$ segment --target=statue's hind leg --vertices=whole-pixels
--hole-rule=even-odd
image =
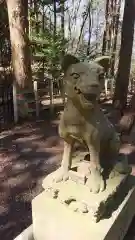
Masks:
[[[110,141],[110,151],[112,152],[113,158],[113,167],[111,172],[110,175],[111,178],[118,174],[129,174],[132,170],[131,166],[129,166],[128,161],[128,159],[126,155],[122,154],[119,153],[120,148],[121,144],[120,139],[117,133],[114,132],[114,133]]]

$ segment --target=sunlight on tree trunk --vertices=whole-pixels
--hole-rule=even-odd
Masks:
[[[120,56],[118,70],[116,82],[114,98],[114,106],[118,108],[122,111],[123,111],[126,105],[127,99],[128,88],[130,71],[131,62],[132,52],[133,43],[134,31],[135,10],[135,7],[134,0],[125,0],[125,6],[123,18],[122,30],[121,41]]]
[[[25,7],[22,0],[7,0],[8,16],[9,20],[10,34],[11,45],[12,53],[12,63],[15,79],[17,84],[22,88],[32,85],[31,68],[31,61],[29,47],[29,41],[26,32],[26,14]]]

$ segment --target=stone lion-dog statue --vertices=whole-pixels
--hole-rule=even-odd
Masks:
[[[71,169],[73,148],[76,141],[80,143],[85,146],[88,150],[90,157],[89,170],[90,174],[90,178],[87,179],[87,185],[92,193],[97,193],[103,191],[105,188],[105,180],[103,176],[104,169],[105,167],[109,168],[110,167],[120,172],[125,173],[129,171],[129,166],[121,163],[117,160],[119,152],[120,144],[120,140],[118,135],[116,132],[114,127],[105,116],[103,112],[100,108],[99,102],[99,98],[101,91],[104,86],[104,75],[105,67],[103,63],[104,55],[101,60],[96,59],[92,62],[81,62],[75,57],[71,55],[66,55],[62,63],[62,68],[64,72],[64,79],[65,89],[67,96],[67,101],[65,105],[64,110],[61,116],[59,127],[59,134],[62,139],[64,139],[64,149],[63,156],[60,168],[51,174],[50,181],[57,182],[64,181],[68,180],[69,176],[69,170]],[[108,152],[113,160],[113,162],[109,159],[105,160],[104,155]],[[103,154],[103,159],[101,162],[101,157]]]

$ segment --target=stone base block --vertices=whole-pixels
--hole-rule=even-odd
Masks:
[[[128,182],[125,187],[128,185],[129,189],[128,193],[124,199],[121,203],[112,214],[111,216],[108,216],[97,223],[92,220],[89,214],[81,214],[78,212],[76,212],[60,202],[59,199],[52,198],[48,193],[49,192],[44,191],[34,199],[33,198],[32,204],[33,226],[33,232],[34,240],[61,240],[65,239],[70,240],[83,240],[81,239],[90,240],[122,240],[124,237],[127,231],[131,221],[135,213],[134,203],[135,201],[135,195],[134,178],[130,177],[129,178]],[[83,192],[81,192],[82,198],[83,200]],[[66,192],[66,187],[64,191]]]
[[[49,187],[48,183],[48,177],[45,178],[43,182],[43,186],[45,190],[51,197],[56,199],[63,204],[64,204],[69,208],[76,212],[85,213],[96,222],[100,221],[106,214],[108,215],[112,211],[117,208],[126,195],[128,191],[127,180],[129,175],[119,174],[113,178],[108,178],[106,182],[106,187],[105,191],[95,194],[91,193],[89,189],[85,183],[85,176],[74,171],[69,171],[69,175],[70,179],[64,182],[54,183],[53,183]],[[49,178],[52,177],[52,173],[51,175],[50,173]],[[88,181],[91,181],[90,177]]]

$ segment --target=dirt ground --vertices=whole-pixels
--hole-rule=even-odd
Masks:
[[[0,206],[0,239],[8,240],[12,240],[24,229],[31,224],[32,220],[31,215],[31,200],[38,194],[42,191],[42,185],[41,187],[42,180],[45,176],[57,168],[60,164],[63,147],[63,141],[59,138],[57,126],[59,121],[58,118],[51,120],[48,117],[44,116],[44,120],[39,122],[31,121],[26,123],[22,123],[17,126],[10,129],[1,133],[0,134]],[[128,155],[130,164],[132,164],[133,168],[133,174],[135,171],[135,166],[134,168],[135,158],[135,148],[133,145],[129,145],[125,143],[122,147],[121,151]],[[134,220],[129,230],[125,240],[131,240],[135,239],[135,220]]]

